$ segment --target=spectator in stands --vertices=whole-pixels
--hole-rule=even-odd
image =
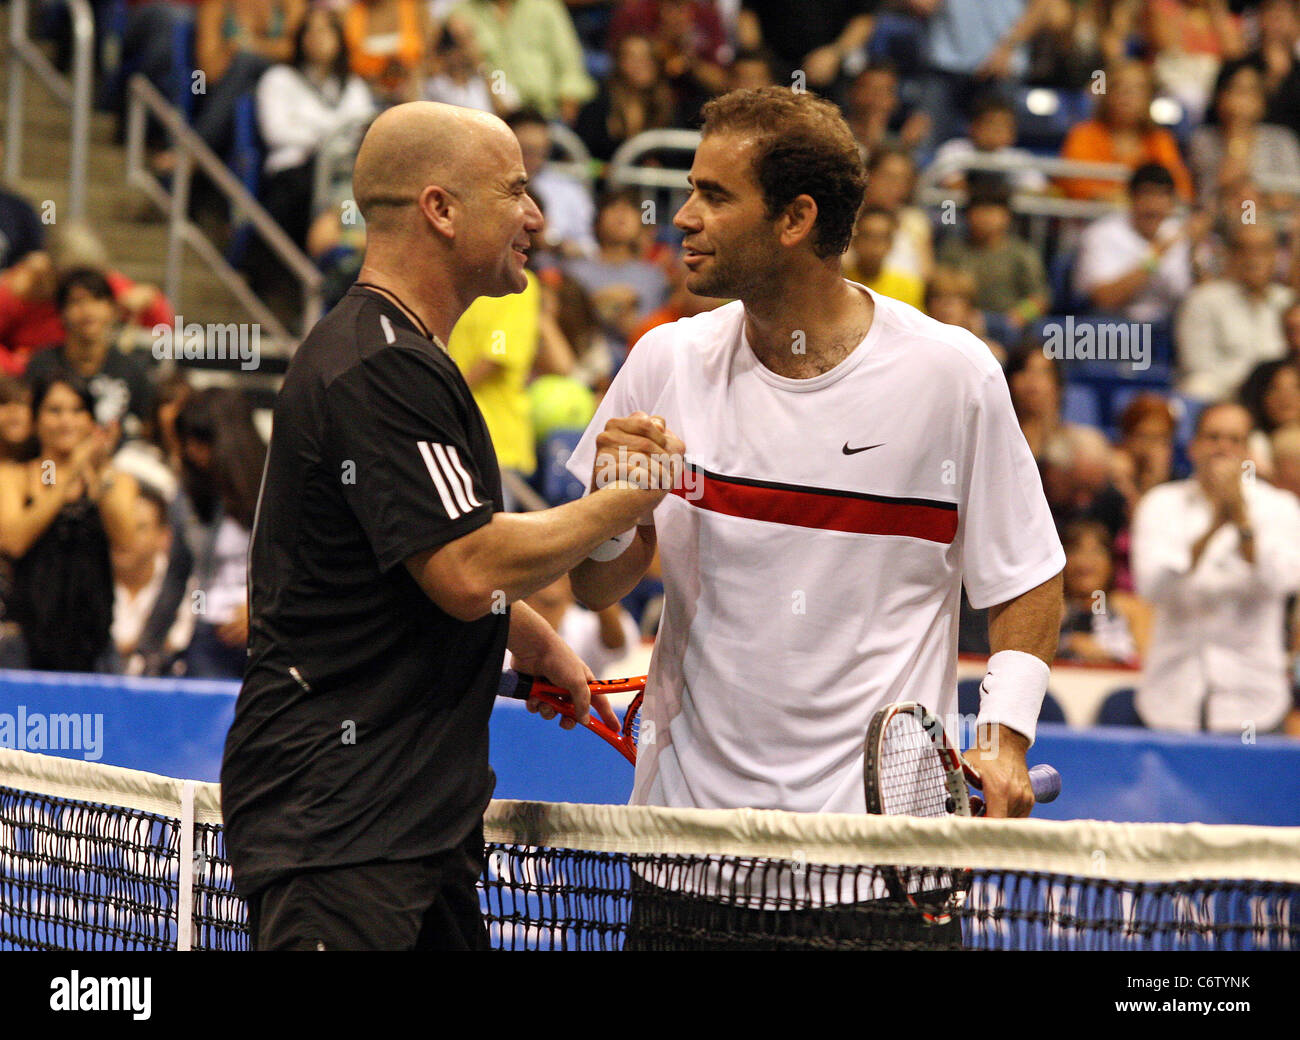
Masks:
[[[596,678],[611,678],[615,667],[640,646],[640,634],[630,613],[618,602],[598,612],[591,611],[575,603],[568,575],[564,575],[555,582],[526,598],[525,602],[542,616],[591,669]]]
[[[775,60],[770,51],[761,49],[741,51],[737,53],[728,70],[727,90],[746,89],[755,89],[776,84]]]
[[[423,87],[422,74],[431,33],[426,4],[418,0],[350,0],[343,11],[343,32],[353,73],[365,81],[383,106],[417,99]]]
[[[138,353],[124,353],[114,347],[115,297],[107,278],[96,269],[77,267],[60,278],[56,296],[58,311],[67,335],[62,344],[34,355],[27,369],[28,381],[48,380],[60,370],[71,371],[85,382],[93,403],[93,417],[99,425],[121,429],[127,436],[136,436],[149,415],[152,392],[149,377],[151,364]]]
[[[569,257],[587,256],[595,252],[596,246],[593,231],[595,216],[594,206],[587,186],[573,177],[548,167],[552,144],[549,122],[537,109],[525,108],[512,114],[506,121],[518,139],[529,180],[529,192],[534,195],[545,210],[547,226],[544,233],[548,246]]]
[[[1068,524],[1062,533],[1062,544],[1066,554],[1066,563],[1063,576],[1065,604],[1057,659],[1092,664],[1135,665],[1140,663],[1149,645],[1151,622],[1150,607],[1136,596],[1115,587],[1111,537],[1104,524],[1086,520]]]
[[[983,339],[1001,365],[1006,363],[1007,353],[1002,345],[988,336],[983,314],[976,303],[977,283],[974,275],[965,269],[944,265],[936,265],[926,285],[924,300],[924,311],[936,320],[964,328]]]
[[[892,61],[882,59],[869,63],[852,81],[846,94],[845,117],[856,139],[868,155],[885,144],[912,151],[922,145],[931,133],[931,121],[927,113],[918,107],[904,105],[900,99],[898,68]]]
[[[1154,78],[1162,93],[1170,95],[1182,104],[1193,123],[1200,122],[1204,115],[1213,84],[1223,62],[1238,58],[1245,52],[1245,38],[1239,18],[1230,11],[1228,0],[1146,0],[1143,34],[1154,55]]]
[[[626,348],[640,322],[664,303],[668,296],[668,282],[660,267],[641,258],[645,227],[642,221],[642,210],[635,192],[623,191],[605,195],[598,205],[596,221],[597,254],[593,259],[579,258],[567,261],[565,268],[590,295],[604,329]]]
[[[0,372],[0,463],[21,461],[29,455],[33,446],[31,442],[33,434],[30,386],[15,377]]]
[[[1047,311],[1050,300],[1046,275],[1040,254],[1031,244],[1013,233],[1009,190],[1000,179],[993,181],[979,181],[972,185],[966,211],[966,236],[947,239],[938,250],[939,262],[973,271],[977,282],[977,301],[995,338],[999,340],[1017,338],[1020,331]]]
[[[1288,127],[1262,122],[1266,109],[1263,70],[1249,61],[1225,66],[1215,85],[1213,101],[1204,124],[1194,129],[1189,146],[1189,155],[1201,206],[1213,206],[1221,190],[1242,178],[1265,183],[1274,178],[1286,178],[1300,184],[1300,146],[1294,133]],[[1265,192],[1265,198],[1270,208],[1286,212],[1292,208],[1292,199],[1284,192]]]
[[[183,580],[168,581],[172,534],[168,519],[168,507],[161,493],[150,486],[141,484],[134,509],[135,537],[133,546],[114,549],[111,554],[114,582],[112,637],[122,674],[155,676],[167,673],[172,663],[184,653],[191,637],[195,615],[184,602],[185,585]]]
[[[1281,427],[1300,422],[1300,364],[1288,356],[1258,364],[1243,382],[1238,394],[1238,400],[1251,414],[1254,426],[1249,443],[1249,455],[1256,463],[1259,476],[1269,480],[1275,475],[1270,442],[1271,435]]]
[[[191,32],[200,0],[149,0],[127,5],[125,29],[121,41],[121,61],[117,72],[101,85],[102,107],[113,112],[118,117],[118,138],[124,138],[128,97],[127,75],[141,74],[170,102],[175,103],[182,93],[192,90],[191,73],[176,60],[176,34],[183,29]],[[166,131],[156,119],[150,118],[147,123],[147,143],[154,149],[162,149],[167,139]],[[157,172],[169,172],[174,166],[174,156],[167,152]]]
[[[787,85],[800,83],[793,76],[797,71],[803,75],[802,87],[824,91],[839,79],[844,60],[862,49],[871,37],[878,0],[804,0],[796,5],[783,0],[744,0],[737,26],[738,44],[744,51],[764,47],[772,52],[782,67],[777,70],[780,81]]]
[[[29,202],[21,196],[0,186],[0,270],[6,270],[31,253],[42,248],[44,239],[44,226]],[[0,147],[0,165],[3,165],[3,147]]]
[[[886,265],[925,280],[934,264],[932,229],[929,218],[923,210],[910,203],[916,180],[916,164],[910,152],[890,147],[880,147],[867,159],[868,181],[863,205],[879,206],[895,214],[898,219],[898,230]]]
[[[56,293],[61,276],[76,268],[92,268],[102,271],[112,290],[117,306],[117,318],[136,328],[152,329],[157,324],[172,325],[174,318],[172,307],[156,286],[135,283],[108,265],[107,253],[99,239],[83,223],[69,222],[59,225],[51,238],[49,250],[32,252],[11,269],[0,275],[0,368],[11,374],[22,374],[35,350],[60,342],[66,335],[56,300]]]
[[[1129,205],[1127,210],[1097,219],[1083,231],[1073,274],[1077,294],[1088,299],[1097,310],[1121,314],[1133,322],[1169,323],[1176,307],[1193,285],[1192,254],[1208,229],[1208,217],[1199,213],[1183,220],[1175,216],[1176,199],[1174,179],[1167,169],[1157,164],[1146,164],[1135,170],[1128,184]]]
[[[681,122],[694,124],[703,101],[726,90],[728,77],[725,67],[730,56],[725,32],[715,6],[705,0],[626,0],[615,12],[608,35],[608,49],[614,54],[617,68],[622,42],[630,36],[639,36],[646,40],[662,75],[671,86]]]
[[[888,210],[877,206],[864,206],[858,214],[851,243],[851,262],[845,267],[845,277],[860,283],[877,292],[919,308],[923,306],[924,283],[914,275],[891,268],[886,264],[898,227],[897,217]]]
[[[1286,673],[1285,600],[1300,587],[1300,504],[1293,495],[1260,481],[1242,479],[1252,418],[1239,404],[1215,404],[1202,411],[1189,451],[1194,468],[1192,479],[1159,485],[1141,499],[1134,520],[1132,556],[1138,591],[1155,609],[1154,633],[1135,707],[1145,723],[1161,729],[1267,732],[1279,727],[1293,704]]]
[[[561,0],[466,0],[451,11],[448,18],[471,27],[478,48],[493,73],[500,72],[517,93],[523,105],[537,109],[548,119],[558,118],[572,126],[582,105],[596,94],[595,84],[585,71],[580,44],[569,15]]]
[[[1129,61],[1105,71],[1104,91],[1098,93],[1094,117],[1072,128],[1062,148],[1062,158],[1090,162],[1124,164],[1133,169],[1149,163],[1161,164],[1172,174],[1179,199],[1186,202],[1192,199],[1192,181],[1181,158],[1175,138],[1169,131],[1157,126],[1151,117],[1152,85],[1149,70],[1139,62]],[[1060,180],[1060,187],[1070,198],[1121,201],[1127,188],[1123,182],[1101,179],[1070,178]]]
[[[268,211],[300,247],[305,246],[311,216],[317,151],[334,135],[349,126],[369,119],[375,112],[374,101],[364,80],[350,72],[347,48],[338,16],[324,7],[313,7],[306,13],[295,34],[292,61],[271,66],[258,81],[256,93],[257,121],[266,151],[260,197]]]
[[[182,454],[176,431],[177,416],[194,391],[183,369],[176,369],[158,380],[153,388],[151,413],[139,436],[125,442],[113,457],[114,466],[133,475],[141,485],[147,485],[160,492],[170,507],[177,495],[182,467]]]
[[[1013,406],[1025,438],[1041,470],[1044,490],[1059,530],[1074,520],[1087,519],[1101,521],[1113,539],[1123,530],[1128,518],[1123,497],[1112,481],[1112,449],[1104,434],[1092,427],[1064,421],[1061,410],[1065,383],[1058,363],[1046,355],[1036,340],[1028,339],[1007,360],[1005,371]]]
[[[195,57],[198,68],[203,74],[193,128],[216,154],[224,156],[230,149],[233,139],[236,106],[241,96],[254,90],[259,78],[274,63],[292,60],[294,34],[306,8],[305,0],[202,0],[197,11],[195,29]],[[167,152],[156,157],[155,166],[161,172],[175,165],[175,153]]]
[[[1274,464],[1273,482],[1278,488],[1300,497],[1300,424],[1292,424],[1276,429],[1271,439],[1271,448]]]
[[[33,385],[32,408],[37,450],[28,460],[0,463],[0,551],[13,561],[13,591],[6,605],[9,620],[21,626],[26,667],[41,670],[100,672],[115,670],[110,633],[113,613],[113,585],[110,550],[131,550],[135,539],[134,511],[137,489],[134,479],[110,466],[111,433],[94,423],[92,395],[82,379],[64,371]]]
[[[1129,402],[1121,413],[1119,421],[1120,441],[1114,452],[1114,480],[1128,502],[1130,514],[1142,496],[1155,487],[1173,478],[1173,471],[1177,420],[1168,399],[1156,393],[1142,393]]]
[[[1028,41],[1046,26],[1052,0],[906,0],[908,9],[926,18],[925,58],[928,70],[923,80],[923,108],[934,118],[933,144],[940,144],[959,133],[961,120],[969,114],[969,104],[993,83],[1023,79],[1028,70]]]
[[[486,422],[501,469],[527,479],[537,467],[528,396],[526,388],[537,355],[541,333],[542,295],[536,275],[527,271],[527,284],[522,293],[498,297],[482,297],[473,302],[454,326],[447,349],[461,371]],[[508,507],[513,496],[506,490]]]
[[[1287,355],[1300,364],[1300,300],[1297,300],[1283,312],[1283,334]]]
[[[194,562],[187,599],[196,615],[193,635],[185,656],[185,674],[191,677],[242,678],[248,632],[246,575],[248,547],[266,451],[245,396],[235,389],[209,388],[192,395],[177,417],[177,436],[182,449],[185,517],[183,529]]]
[[[1017,137],[1015,107],[999,93],[986,93],[977,100],[973,107],[968,136],[950,139],[938,149],[932,161],[937,164],[973,157],[1025,162],[1031,161],[1034,156],[1026,150],[1014,147]],[[1016,191],[1036,193],[1046,191],[1048,184],[1047,179],[1040,171],[1032,169],[1012,170],[1004,174]],[[942,186],[953,189],[965,189],[967,178],[964,172],[956,171],[942,180]]]
[[[1237,223],[1230,229],[1228,277],[1211,280],[1195,287],[1186,297],[1177,315],[1175,340],[1180,374],[1179,387],[1184,394],[1206,400],[1218,400],[1231,395],[1256,363],[1282,356],[1287,352],[1281,317],[1296,297],[1291,289],[1274,281],[1278,252],[1277,234],[1270,225]]]
[[[664,76],[661,62],[648,38],[638,34],[628,34],[621,37],[614,47],[614,66],[611,76],[601,85],[599,94],[580,111],[575,128],[594,158],[608,162],[620,145],[645,130],[664,128],[674,125],[676,105],[673,90]]]
[[[428,52],[423,97],[427,100],[485,111],[504,116],[518,107],[519,98],[501,76],[493,83],[484,69],[471,29],[463,22],[445,22],[434,31],[433,43]]]
[[[1300,134],[1300,13],[1296,0],[1262,0],[1258,8],[1259,37],[1256,48],[1246,58],[1264,71],[1264,87],[1267,99],[1265,122],[1288,127],[1293,133]]]

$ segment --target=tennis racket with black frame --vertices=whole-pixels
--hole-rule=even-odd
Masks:
[[[633,698],[625,712],[619,730],[614,730],[593,711],[589,711],[585,726],[612,746],[632,764],[636,764],[640,722],[639,715],[643,700],[646,675],[627,678],[598,680],[587,684],[592,695],[634,694]],[[520,700],[535,699],[549,706],[561,715],[573,719],[576,715],[569,692],[565,689],[534,676],[508,669],[503,674],[497,695]]]
[[[887,815],[905,815],[934,818],[983,815],[983,800],[971,794],[970,788],[983,789],[980,775],[953,743],[936,715],[917,702],[900,702],[877,711],[869,726],[865,743],[864,782],[868,813]],[[887,866],[881,868],[890,894],[915,906],[931,924],[945,924],[964,902],[971,874],[966,869]],[[1060,793],[1061,775],[1050,765],[1036,765],[1028,771],[1036,802],[1047,803]]]

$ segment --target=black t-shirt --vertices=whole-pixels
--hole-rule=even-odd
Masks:
[[[30,204],[23,198],[8,191],[0,190],[0,269],[8,268],[33,251],[41,248],[43,243],[43,225]]]
[[[153,391],[150,379],[152,360],[137,352],[128,354],[110,346],[99,371],[86,380],[95,408],[95,420],[102,424],[120,420],[125,434],[136,435],[150,415]],[[37,351],[30,360],[25,373],[27,381],[34,383],[61,370],[72,370],[66,359],[65,345]]]
[[[273,433],[250,553],[250,659],[226,745],[221,780],[227,845],[238,890],[248,896],[283,875],[313,868],[423,857],[458,845],[480,821],[495,782],[488,763],[488,718],[499,682],[509,623],[506,610],[466,623],[443,612],[424,594],[402,561],[471,533],[502,509],[499,472],[487,428],[460,373],[443,350],[420,335],[398,307],[369,289],[354,287],[305,339],[289,368],[275,406]]]

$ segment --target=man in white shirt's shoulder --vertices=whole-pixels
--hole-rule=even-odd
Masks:
[[[1137,702],[1138,713],[1149,726],[1162,729],[1262,733],[1279,728],[1292,702],[1287,680],[1284,612],[1287,598],[1300,589],[1300,499],[1254,478],[1246,459],[1252,420],[1244,407],[1224,403],[1205,409],[1188,450],[1195,468],[1191,479],[1156,486],[1141,499],[1134,516],[1132,556],[1138,591],[1155,605],[1154,633]]]

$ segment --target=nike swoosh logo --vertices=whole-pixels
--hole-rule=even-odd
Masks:
[[[850,448],[846,441],[841,451],[845,456],[852,455],[878,447],[883,446],[883,443],[854,448]]]

